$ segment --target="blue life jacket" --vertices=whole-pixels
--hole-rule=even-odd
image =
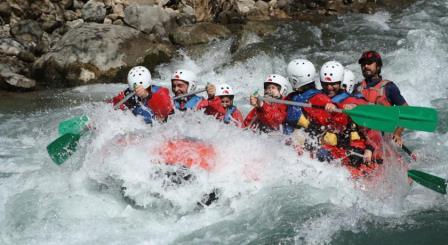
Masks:
[[[227,124],[231,122],[232,115],[235,110],[237,109],[236,106],[231,106],[226,112],[223,120],[225,124],[226,123]]]
[[[302,109],[298,106],[288,105],[287,111],[287,115],[285,124],[283,128],[283,133],[288,135],[292,133],[294,130],[302,114]],[[295,102],[306,103],[315,95],[319,93],[321,93],[321,91],[316,89],[310,89],[302,93],[294,93],[290,99]]]
[[[183,111],[188,110],[186,109],[190,109],[192,110],[196,109],[196,108],[198,104],[203,98],[199,96],[195,95],[194,95],[190,97],[189,98],[187,102],[186,101],[185,107],[181,109],[181,105],[179,101],[180,100],[175,100],[174,102],[176,109]]]
[[[158,92],[161,87],[156,85],[151,85],[151,92],[154,93]]]
[[[155,116],[154,112],[149,108],[140,103],[140,105],[135,107],[132,109],[132,113],[136,116],[142,116],[146,124],[152,124],[152,120]]]
[[[344,91],[345,92],[340,93],[336,95],[330,100],[334,103],[340,103],[349,97],[350,97],[350,94]]]

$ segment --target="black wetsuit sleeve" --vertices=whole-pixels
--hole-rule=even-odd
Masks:
[[[387,98],[392,105],[395,105],[400,106],[408,103],[406,101],[404,98],[401,94],[400,90],[399,89],[393,82],[389,82],[385,87],[386,91],[386,94]]]

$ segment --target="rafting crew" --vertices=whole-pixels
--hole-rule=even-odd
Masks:
[[[164,121],[175,109],[181,111],[191,110],[202,111],[207,115],[211,115],[227,124],[231,124],[264,133],[282,130],[292,145],[300,152],[307,151],[314,157],[321,161],[332,161],[340,158],[344,164],[353,167],[358,167],[362,165],[382,164],[382,136],[380,132],[356,125],[347,114],[338,112],[337,109],[350,110],[357,106],[371,103],[389,106],[396,105],[407,105],[397,86],[392,81],[384,80],[380,77],[382,64],[381,56],[376,51],[368,51],[363,53],[358,62],[361,66],[364,80],[357,84],[353,72],[344,68],[340,62],[330,61],[323,64],[318,75],[314,65],[308,59],[293,59],[287,66],[288,79],[278,74],[269,74],[263,84],[264,91],[263,98],[257,94],[250,95],[249,103],[253,106],[244,120],[242,114],[233,103],[235,94],[231,86],[225,83],[216,85],[210,83],[206,85],[207,99],[196,95],[197,77],[195,73],[185,69],[176,70],[171,77],[172,93],[179,98],[172,101],[166,88],[150,85],[151,76],[145,67],[135,67],[129,72],[128,81],[130,88],[113,99],[115,104],[134,88],[135,96],[124,104],[136,114],[141,114],[149,123],[154,117]],[[398,144],[402,144],[401,136],[403,129],[398,127],[393,134],[394,141]],[[288,105],[282,102],[295,102],[312,105],[305,107],[300,105]],[[289,84],[294,91],[287,94]],[[317,89],[317,82],[323,89]]]

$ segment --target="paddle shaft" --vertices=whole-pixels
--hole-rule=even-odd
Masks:
[[[204,89],[200,89],[190,93],[177,96],[172,99],[175,100],[187,97],[193,95],[203,92],[207,91],[206,90],[206,88],[202,88]]]
[[[115,105],[114,104],[114,109],[116,109],[120,108],[120,106],[124,103],[130,98],[135,95],[135,91],[133,91],[127,95],[120,101]]]
[[[297,106],[301,107],[314,108],[325,109],[325,107],[323,106],[319,106],[313,105],[309,103],[296,102],[292,101],[277,99],[269,97],[266,97],[258,96],[258,100],[259,99],[270,102],[282,104]],[[335,109],[332,111],[336,112],[343,113],[343,110],[341,109]]]

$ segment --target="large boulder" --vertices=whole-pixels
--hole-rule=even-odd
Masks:
[[[170,60],[175,53],[175,48],[168,43],[162,42],[157,42],[148,36],[132,28],[124,26],[100,24],[94,23],[84,23],[79,27],[68,31],[55,45],[52,52],[47,53],[34,62],[33,69],[34,76],[43,86],[56,87],[63,87],[80,85],[99,82],[115,82],[125,77],[125,68],[139,64],[147,65],[151,69],[156,65]]]
[[[190,26],[182,26],[177,28],[170,34],[170,38],[174,44],[176,44],[184,46],[188,46],[207,43],[215,39],[227,38],[232,34],[229,29],[222,25],[212,23],[208,23],[202,22],[204,23],[200,23]]]
[[[133,4],[125,8],[124,13],[124,19],[125,23],[143,32],[148,34],[153,33],[157,34],[161,36],[166,36],[169,31],[173,28],[176,27],[175,16],[174,12],[170,12],[158,6],[153,6]]]

